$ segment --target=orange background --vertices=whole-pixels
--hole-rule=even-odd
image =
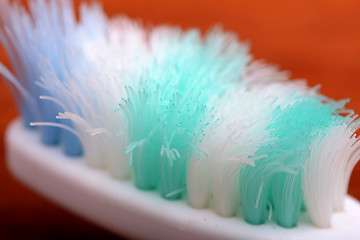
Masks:
[[[145,24],[155,24],[168,23],[182,26],[183,28],[198,27],[204,30],[216,23],[222,23],[226,30],[237,32],[242,40],[249,40],[252,45],[252,52],[257,59],[263,59],[280,65],[282,69],[290,70],[295,78],[306,78],[311,86],[322,83],[322,93],[337,99],[350,97],[352,101],[348,106],[360,114],[360,81],[360,1],[352,0],[329,0],[317,1],[309,0],[294,2],[285,0],[261,1],[248,1],[225,0],[220,1],[206,0],[159,1],[143,0],[103,0],[104,10],[113,17],[116,13],[123,13],[132,18],[141,18]],[[115,236],[57,207],[42,197],[22,186],[10,175],[5,166],[3,137],[6,126],[17,114],[12,100],[2,81],[0,87],[0,158],[0,239],[65,239],[74,238],[111,239]],[[351,194],[360,200],[360,167],[357,166],[352,177],[349,190]],[[8,61],[2,48],[0,46],[0,61],[8,65]],[[80,1],[76,0],[74,4],[78,5]]]

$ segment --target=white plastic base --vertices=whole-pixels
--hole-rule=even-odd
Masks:
[[[87,167],[81,158],[71,159],[63,155],[59,148],[43,146],[40,142],[40,137],[36,131],[25,130],[20,121],[16,120],[9,126],[6,137],[8,165],[14,175],[24,183],[65,208],[95,223],[116,233],[134,238],[151,239],[266,239],[360,239],[360,203],[349,195],[346,199],[345,204],[346,212],[333,213],[333,227],[329,229],[320,229],[312,226],[307,215],[303,214],[297,227],[290,229],[285,229],[272,223],[256,226],[248,224],[238,217],[230,218],[223,218],[218,216],[210,210],[199,210],[190,208],[185,201],[169,201],[162,199],[156,192],[145,192],[136,189],[131,182],[115,180],[104,171]]]

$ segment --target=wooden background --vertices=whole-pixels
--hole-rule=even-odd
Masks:
[[[348,106],[360,113],[360,30],[360,1],[354,0],[325,0],[321,1],[305,0],[296,2],[284,0],[263,1],[227,0],[218,1],[206,0],[185,0],[179,1],[157,0],[104,0],[103,5],[106,12],[112,16],[118,13],[123,13],[132,18],[140,18],[147,24],[155,24],[168,23],[175,25],[180,25],[185,28],[198,27],[204,30],[216,23],[222,23],[225,29],[237,32],[242,40],[249,40],[252,45],[252,52],[257,59],[263,59],[280,65],[282,69],[290,70],[295,78],[306,78],[311,86],[322,83],[322,93],[337,99],[341,99],[350,97],[352,101]],[[0,239],[77,239],[81,238],[96,239],[115,239],[115,236],[61,209],[40,196],[19,184],[10,174],[6,168],[4,156],[4,143],[3,138],[5,129],[8,124],[17,114],[11,97],[4,84],[0,81],[0,158]],[[352,176],[349,190],[351,194],[360,200],[360,167],[357,166]],[[8,65],[8,61],[2,48],[0,46],[0,61]],[[81,1],[75,1],[76,6]]]

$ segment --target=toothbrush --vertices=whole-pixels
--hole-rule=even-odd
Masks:
[[[33,109],[38,120],[30,122],[34,126],[57,126],[67,130],[79,138],[85,154],[82,160],[69,161],[70,157],[63,159],[59,151],[46,153],[47,147],[39,148],[46,158],[32,157],[29,151],[37,148],[35,144],[27,149],[16,136],[24,134],[29,138],[36,139],[35,133],[25,133],[16,123],[8,132],[8,148],[10,167],[18,177],[61,204],[114,231],[139,237],[240,238],[278,239],[283,233],[294,239],[319,236],[329,237],[356,236],[359,221],[356,201],[346,198],[346,205],[353,209],[337,216],[331,224],[332,210],[342,208],[351,172],[357,161],[357,140],[353,135],[359,127],[353,112],[344,108],[346,101],[336,102],[318,93],[318,88],[310,88],[302,81],[287,81],[287,76],[273,67],[260,62],[250,62],[247,46],[238,42],[235,36],[214,28],[204,38],[195,30],[184,32],[179,29],[165,26],[153,28],[148,35],[138,23],[122,18],[107,21],[98,6],[83,9],[84,16],[79,24],[63,22],[73,27],[74,34],[66,32],[65,37],[77,39],[80,43],[65,43],[68,52],[59,58],[52,59],[44,53],[34,59],[41,59],[36,71],[40,72],[32,83],[32,88],[41,88],[41,101],[54,103],[63,110],[56,118],[71,120],[71,124],[55,121],[49,122],[39,114],[36,106],[22,109]],[[240,219],[218,217],[212,211],[190,209],[182,202],[164,201],[154,193],[142,192],[129,185],[128,178],[133,179],[137,189],[152,191],[158,188],[164,199],[172,200],[188,198],[189,205],[196,208],[213,208],[218,215],[225,217],[243,215],[247,223],[260,224],[273,218],[282,227],[297,227],[289,230],[267,225],[256,227],[249,225]],[[32,96],[6,68],[1,67],[1,73],[30,104],[39,90]],[[33,5],[33,18],[42,9],[56,11],[55,1],[35,1]],[[4,15],[2,37],[5,46],[15,33],[9,34],[12,14]],[[300,220],[300,208],[304,202],[314,225],[330,230],[320,230],[310,226]],[[81,165],[83,160],[91,167],[108,168],[113,177],[123,179],[117,182],[98,169],[94,170]],[[150,219],[140,227],[149,230],[140,233],[136,230],[143,218]],[[65,0],[60,4],[65,14],[69,6]],[[100,25],[90,29],[94,17]],[[55,22],[66,19],[54,14]],[[48,161],[56,154],[61,161]],[[25,14],[23,24],[31,29]],[[135,39],[137,48],[129,50]],[[150,211],[156,207],[163,214]],[[293,185],[286,191],[284,183]],[[237,213],[241,202],[243,213]],[[169,214],[170,208],[179,214]],[[73,155],[71,150],[64,150],[69,155]],[[105,32],[109,38],[101,39]],[[150,199],[143,204],[139,200]],[[43,182],[45,175],[50,181]],[[331,182],[334,188],[326,187]],[[12,9],[7,5],[1,9]],[[147,206],[138,210],[139,205]]]

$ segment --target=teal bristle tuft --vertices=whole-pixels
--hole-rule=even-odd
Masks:
[[[129,129],[130,143],[125,150],[130,157],[130,163],[133,169],[135,182],[136,186],[141,189],[148,190],[158,188],[164,198],[171,199],[176,199],[181,198],[181,194],[186,185],[186,172],[189,159],[193,157],[194,153],[201,138],[210,124],[206,121],[207,117],[211,115],[205,104],[206,102],[198,88],[188,91],[182,90],[179,86],[184,82],[188,81],[185,69],[181,71],[178,69],[176,63],[174,65],[166,64],[164,68],[155,62],[152,67],[147,70],[145,75],[140,76],[141,80],[137,89],[131,87],[127,87],[127,97],[121,105],[121,109],[127,116],[128,121],[130,125]]]
[[[267,218],[267,204],[273,205],[273,214],[278,224],[284,227],[293,227],[297,224],[301,208],[303,192],[302,188],[301,173],[304,169],[306,160],[310,155],[310,149],[313,142],[319,131],[325,131],[336,118],[333,114],[334,109],[327,105],[322,104],[318,99],[299,99],[299,100],[283,109],[279,106],[272,112],[272,123],[267,126],[270,136],[269,141],[266,141],[260,145],[254,156],[267,155],[255,161],[255,167],[247,167],[241,170],[240,177],[240,196],[245,216],[245,220],[253,224],[262,224]]]

